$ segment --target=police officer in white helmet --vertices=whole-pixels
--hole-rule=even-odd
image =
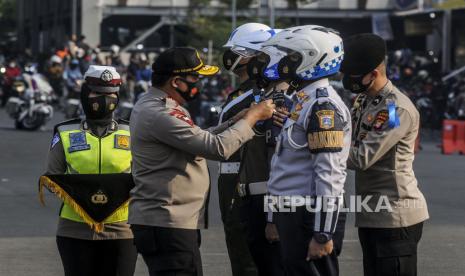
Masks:
[[[279,212],[284,210],[273,204],[269,204],[268,208],[273,212],[273,221],[277,227],[281,244],[281,250],[286,275],[323,275],[327,276],[338,275],[337,253],[334,249],[333,236],[337,227],[338,216],[343,200],[343,191],[346,175],[346,163],[350,146],[351,125],[350,120],[350,112],[336,92],[329,84],[328,77],[337,73],[343,58],[343,49],[342,40],[335,31],[321,26],[310,25],[286,29],[264,44],[287,52],[287,56],[279,61],[278,70],[281,79],[286,79],[296,87],[296,92],[293,98],[294,102],[289,119],[285,121],[279,137],[271,164],[271,171],[268,183],[268,193],[273,197],[273,201],[285,202],[281,207],[295,208],[295,212]],[[309,207],[302,203],[301,199],[308,199]],[[329,208],[318,208],[322,206]]]
[[[261,44],[273,36],[275,31],[266,25],[259,23],[246,23],[235,29],[224,46],[223,63],[224,67],[239,78],[239,84],[238,88],[229,94],[220,114],[219,124],[223,123],[249,107],[254,100],[252,91],[255,87],[255,81],[251,80],[247,70],[247,66],[252,58],[257,54]],[[226,242],[231,263],[232,271],[233,275],[257,275],[257,270],[249,250],[246,240],[246,230],[240,218],[239,212],[239,208],[242,204],[241,199],[236,196],[236,187],[238,183],[238,175],[240,164],[240,152],[238,151],[227,160],[220,162],[218,185],[220,209],[224,226]]]

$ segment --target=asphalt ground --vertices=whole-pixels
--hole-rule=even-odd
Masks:
[[[59,113],[42,131],[31,132],[15,130],[13,122],[0,108],[0,276],[39,275],[64,275],[55,242],[55,232],[60,202],[51,194],[46,196],[47,205],[43,208],[39,203],[37,193],[37,179],[44,171],[46,157],[52,135],[51,128],[62,118]],[[415,171],[422,189],[428,202],[431,219],[425,224],[423,236],[419,249],[419,275],[426,276],[448,275],[453,276],[465,275],[465,199],[465,156],[454,155],[448,156],[441,155],[437,140],[427,138],[423,144],[423,149],[417,156],[415,162]],[[210,209],[211,225],[209,229],[202,231],[202,251],[204,274],[208,276],[231,275],[220,217],[216,184],[216,162],[209,162],[213,180]],[[353,215],[349,215],[343,252],[340,258],[342,276],[362,275],[362,256],[353,222]],[[136,275],[147,275],[145,264],[139,258]],[[346,185],[347,194],[353,194],[353,174],[350,173]]]

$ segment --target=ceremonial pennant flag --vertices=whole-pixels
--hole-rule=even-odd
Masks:
[[[126,207],[129,201],[129,192],[134,186],[132,175],[124,172],[119,174],[82,174],[44,175],[40,177],[39,184],[39,198],[41,203],[45,206],[43,191],[45,187],[71,207],[95,232],[103,232],[104,221],[122,208]]]

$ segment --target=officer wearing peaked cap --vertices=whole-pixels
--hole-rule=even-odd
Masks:
[[[373,212],[364,209],[356,215],[356,225],[359,229],[359,236],[363,252],[364,276],[401,275],[410,276],[417,275],[417,246],[422,234],[423,223],[429,216],[424,196],[419,189],[417,180],[413,171],[414,148],[419,129],[419,113],[408,97],[398,90],[387,78],[385,61],[386,45],[382,38],[373,34],[358,34],[344,40],[345,56],[341,69],[344,74],[343,83],[345,88],[360,95],[356,99],[352,112],[353,127],[352,142],[347,167],[356,171],[356,194],[364,198],[370,196],[368,205]],[[376,207],[382,198],[389,205],[376,212]]]
[[[134,274],[137,257],[137,252],[133,242],[133,235],[127,223],[129,193],[123,193],[115,195],[133,183],[117,184],[123,186],[104,186],[109,189],[115,188],[111,194],[100,191],[90,194],[81,186],[74,186],[67,194],[55,192],[62,189],[50,180],[44,181],[41,177],[41,183],[54,186],[52,190],[65,202],[60,211],[57,233],[57,243],[66,276],[99,275],[130,276]],[[113,113],[118,104],[118,95],[121,82],[120,76],[113,67],[105,66],[90,66],[84,77],[84,83],[81,90],[81,101],[85,116],[84,120],[74,119],[56,125],[50,148],[47,165],[46,176],[64,175],[79,178],[81,174],[89,175],[94,178],[97,186],[99,186],[99,176],[103,174],[114,174],[117,179],[119,174],[130,174],[131,168],[130,135],[128,122],[113,120]],[[112,204],[116,199],[126,203],[120,206],[115,210],[109,210],[112,214],[101,223],[90,219],[91,213],[85,214],[84,210],[94,209],[106,203]],[[89,200],[79,201],[79,198],[88,198]]]
[[[210,182],[206,159],[222,160],[227,159],[254,135],[252,128],[257,121],[271,118],[274,106],[269,100],[251,108],[239,116],[232,117],[221,125],[205,130],[200,129],[191,119],[190,115],[183,105],[201,92],[199,77],[213,75],[218,72],[218,67],[205,65],[194,48],[177,47],[171,48],[160,54],[153,64],[152,89],[141,97],[135,106],[131,118],[130,128],[134,134],[131,138],[133,159],[133,172],[135,187],[131,192],[129,219],[135,238],[135,242],[138,252],[142,254],[151,275],[161,276],[180,275],[202,276],[200,252],[200,228],[206,225],[206,214]]]

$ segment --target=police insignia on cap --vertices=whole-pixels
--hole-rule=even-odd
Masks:
[[[107,82],[109,82],[113,80],[113,76],[111,72],[108,70],[104,70],[101,75],[100,77],[102,81]]]
[[[94,111],[98,111],[99,107],[99,104],[98,103],[94,103],[92,104],[92,108]]]
[[[98,204],[104,205],[104,204],[108,203],[108,199],[107,195],[105,195],[100,189],[99,191],[91,196],[91,201],[92,203],[97,205]]]
[[[321,110],[315,113],[318,116],[319,120],[319,124],[321,129],[325,129],[326,130],[330,129],[334,127],[334,110]]]
[[[118,149],[129,150],[130,150],[130,137],[125,135],[115,135],[115,143],[114,147]]]

